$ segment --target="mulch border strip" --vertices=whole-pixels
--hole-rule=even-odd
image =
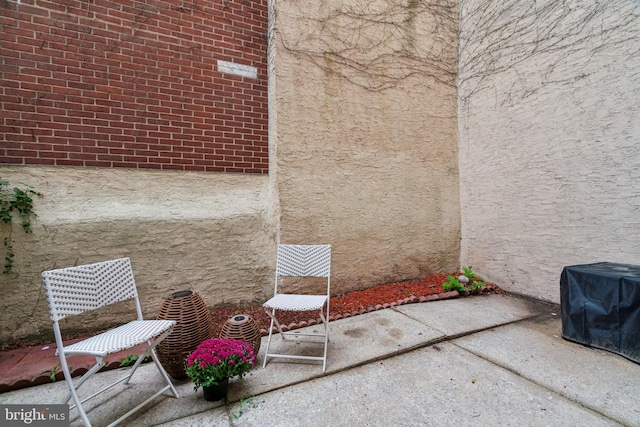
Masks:
[[[394,307],[407,304],[426,302],[456,298],[461,296],[456,290],[448,292],[420,297],[413,296],[399,300],[395,302],[375,305],[345,313],[329,316],[329,322],[351,317],[375,311]],[[0,393],[11,391],[52,382],[48,373],[41,373],[30,379],[21,379],[15,380],[8,384],[0,383]],[[281,325],[283,331],[289,331],[316,324],[322,323],[321,319],[319,318],[286,325]],[[111,360],[99,371],[101,372],[119,368],[121,361],[125,359],[128,355],[123,355],[122,357]],[[87,371],[87,367],[81,366],[72,371],[72,376],[75,377],[82,375]],[[56,376],[56,381],[64,381],[62,373],[58,372]],[[268,335],[268,329],[261,329],[261,335],[264,336]],[[55,344],[51,344],[51,348],[55,348]],[[275,326],[273,332],[277,332]]]

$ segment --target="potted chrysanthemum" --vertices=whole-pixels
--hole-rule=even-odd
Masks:
[[[254,353],[252,344],[247,341],[230,338],[217,338],[204,341],[185,359],[185,372],[193,380],[195,392],[202,386],[205,399],[211,401],[219,400],[226,396],[229,378],[237,377],[241,378],[253,369],[256,357]]]

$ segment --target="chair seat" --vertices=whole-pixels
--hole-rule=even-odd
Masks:
[[[303,311],[318,310],[322,308],[327,300],[327,295],[300,295],[278,294],[263,304],[265,308],[288,311]]]
[[[134,347],[139,344],[144,343],[163,333],[173,327],[177,323],[172,320],[135,320],[106,332],[102,333],[69,346],[65,346],[64,351],[67,355],[79,354],[90,355],[101,357]]]

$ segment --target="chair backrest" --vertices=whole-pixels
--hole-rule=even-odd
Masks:
[[[42,273],[47,295],[52,322],[56,322],[68,316],[75,315],[120,301],[123,301],[134,298],[138,317],[142,318],[136,287],[129,257],[114,260],[72,267],[46,271]]]
[[[320,278],[326,278],[326,295],[330,296],[331,251],[331,245],[278,245],[277,252],[276,271],[274,295],[279,294],[280,278],[290,277],[291,278],[313,277]]]
[[[331,257],[331,245],[278,245],[277,253],[276,272],[276,277],[330,277]]]

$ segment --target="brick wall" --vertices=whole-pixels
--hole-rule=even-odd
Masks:
[[[268,168],[266,44],[267,0],[171,1],[147,0],[20,0],[5,0],[0,3],[0,74],[0,163],[9,164],[139,168],[203,171],[266,173]],[[242,75],[219,69],[219,60],[241,66]]]

